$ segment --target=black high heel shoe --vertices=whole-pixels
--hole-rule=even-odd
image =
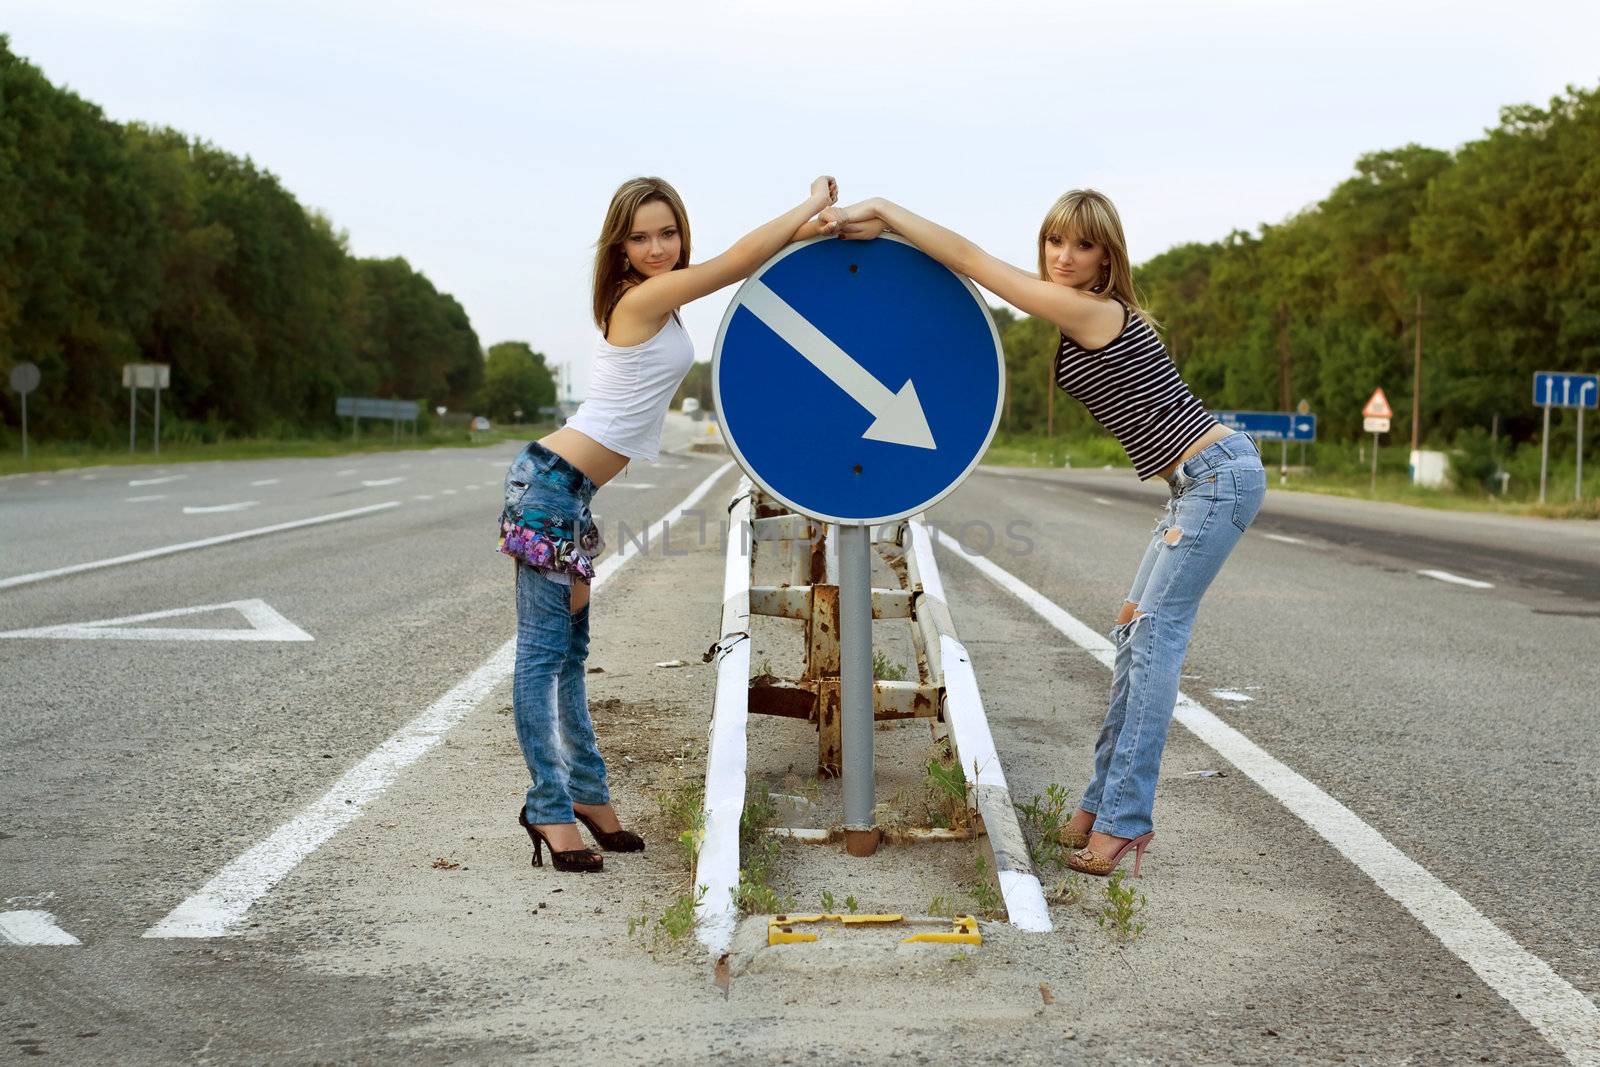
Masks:
[[[583,873],[600,872],[603,868],[603,856],[587,848],[562,851],[557,851],[540,830],[527,821],[525,809],[519,810],[518,822],[528,833],[533,843],[534,849],[531,865],[536,867],[543,866],[542,846],[549,845],[553,864],[556,870]]]
[[[623,829],[613,832],[606,832],[599,829],[596,823],[590,816],[575,810],[574,814],[589,830],[591,834],[605,850],[617,852],[639,852],[645,849],[644,840],[637,834]]]

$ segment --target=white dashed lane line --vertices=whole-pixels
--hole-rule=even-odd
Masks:
[[[268,478],[255,481],[249,484],[253,487],[260,487],[280,484],[281,479],[275,478]]]
[[[86,571],[119,565],[234,541],[368,514],[399,506],[398,500],[274,525],[141,551],[111,558],[66,566],[49,570],[0,579],[0,589],[4,589]]]
[[[1094,502],[1103,506],[1114,506],[1114,502],[1105,498],[1096,496],[1091,498]]]
[[[258,505],[260,501],[243,501],[226,504],[205,506],[185,506],[182,510],[186,515],[219,513],[239,511]]]
[[[128,482],[129,487],[135,487],[164,484],[187,478],[187,475],[168,475],[170,476],[142,479],[133,479]]]
[[[1441,570],[1418,570],[1419,574],[1444,582],[1476,589],[1489,589],[1494,588],[1493,583],[1463,577]]]
[[[168,498],[168,494],[153,494],[126,498],[124,502],[131,503],[139,503],[163,500]]]
[[[1210,694],[1216,699],[1228,702],[1238,703],[1251,702],[1254,698],[1246,694],[1237,691],[1224,689],[1212,689]]]
[[[364,480],[360,483],[365,487],[379,487],[391,485],[398,483],[404,480],[402,476],[389,477],[391,478],[368,480]]]
[[[1287,544],[1306,546],[1307,542],[1301,539],[1279,534],[1267,533],[1262,533],[1265,538]]]

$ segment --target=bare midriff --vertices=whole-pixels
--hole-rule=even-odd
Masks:
[[[1158,473],[1164,478],[1170,478],[1184,462],[1192,458],[1211,445],[1221,441],[1235,432],[1221,423],[1217,423],[1187,447],[1177,460],[1173,464]]]
[[[590,479],[598,488],[610,481],[628,465],[629,458],[602,445],[578,430],[563,427],[540,439],[539,443],[564,459]]]

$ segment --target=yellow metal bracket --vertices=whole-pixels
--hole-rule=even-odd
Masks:
[[[818,938],[817,932],[797,931],[795,926],[834,923],[846,926],[898,924],[906,921],[903,914],[815,914],[770,916],[768,926],[768,945],[816,942]],[[977,920],[971,915],[953,916],[951,930],[918,933],[903,939],[903,942],[964,944],[981,945],[982,939]]]
[[[970,915],[958,915],[953,917],[953,927],[950,931],[920,933],[904,939],[903,942],[944,943],[982,945],[982,939],[976,919]]]
[[[828,914],[819,913],[800,915],[778,915],[769,918],[768,945],[793,943],[814,942],[818,940],[817,934],[812,932],[796,932],[792,927],[796,925],[835,922],[845,926],[898,923],[905,919],[902,914]]]

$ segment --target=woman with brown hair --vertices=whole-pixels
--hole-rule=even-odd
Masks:
[[[625,182],[613,196],[597,246],[593,277],[593,317],[601,335],[587,398],[563,427],[523,448],[506,475],[499,550],[516,558],[517,639],[513,695],[517,735],[533,781],[517,818],[534,843],[533,865],[542,865],[542,846],[549,846],[557,871],[600,871],[604,857],[585,847],[575,822],[581,820],[604,850],[640,851],[644,841],[619,826],[587,709],[584,666],[589,644],[589,583],[601,541],[589,507],[594,493],[635,459],[657,458],[667,406],[693,361],[693,345],[677,313],[681,306],[744,278],[791,241],[819,234],[814,215],[834,202],[837,192],[833,178],[818,177],[803,202],[735,242],[727,251],[703,263],[690,265],[689,217],[677,192],[660,178],[642,177]]]
[[[1108,876],[1131,848],[1135,873],[1154,834],[1152,817],[1158,769],[1178,691],[1179,674],[1201,598],[1261,506],[1265,492],[1265,473],[1251,438],[1221,425],[1184,384],[1135,292],[1122,222],[1108,198],[1094,190],[1073,190],[1060,197],[1039,227],[1037,274],[1006,264],[959,235],[883,199],[874,199],[824,213],[824,232],[867,240],[889,229],[1025,312],[1055,323],[1061,336],[1052,377],[1119,440],[1140,479],[1162,476],[1170,486],[1166,514],[1156,526],[1111,634],[1116,653],[1108,710],[1097,741],[1090,781],[1060,840],[1076,849],[1067,865],[1086,874]]]

